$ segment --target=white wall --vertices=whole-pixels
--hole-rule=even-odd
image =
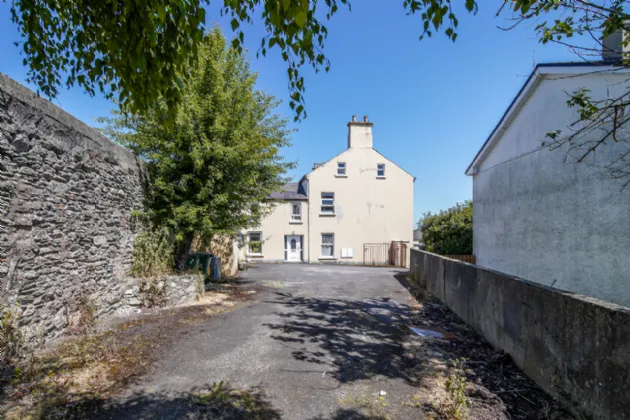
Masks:
[[[504,135],[480,166],[473,180],[474,222],[474,251],[479,265],[559,288],[630,306],[630,188],[620,192],[621,182],[611,179],[609,173],[598,166],[616,156],[623,145],[599,150],[591,162],[576,164],[573,158],[566,159],[566,149],[552,151],[542,145],[548,132],[558,128],[568,133],[567,126],[578,116],[566,106],[567,94],[582,86],[590,87],[593,97],[603,97],[626,91],[625,76],[591,75],[542,81],[515,119],[507,128]]]
[[[309,220],[311,221],[309,247],[309,258],[311,262],[330,262],[320,256],[321,233],[335,233],[335,261],[342,263],[363,263],[363,244],[368,243],[388,243],[394,240],[408,241],[408,248],[412,246],[414,225],[413,214],[413,177],[370,147],[362,147],[349,149],[309,174]],[[320,214],[322,192],[335,192],[335,216],[330,216]],[[347,177],[337,177],[337,162],[346,162]],[[377,179],[377,166],[380,162],[386,165],[386,179]],[[353,248],[353,258],[341,258],[341,248]]]
[[[285,235],[303,235],[304,239],[304,256],[305,260],[308,250],[307,236],[309,212],[308,209],[308,202],[304,201],[288,201],[277,204],[272,213],[263,219],[260,226],[243,232],[247,240],[247,232],[261,232],[263,241],[262,248],[262,255],[250,255],[247,246],[241,250],[241,258],[246,258],[250,261],[282,262],[285,258],[284,254],[285,248]],[[302,223],[296,223],[291,220],[291,204],[295,202],[302,203]]]

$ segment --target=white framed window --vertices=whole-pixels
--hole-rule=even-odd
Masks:
[[[249,232],[248,235],[248,239],[249,253],[252,254],[262,254],[262,233],[260,232]]]
[[[380,163],[382,164],[377,164],[377,177],[385,177],[385,164],[384,164]]]
[[[302,220],[301,215],[301,208],[302,204],[300,203],[292,203],[291,206],[291,221],[294,222],[299,222]]]
[[[340,176],[346,176],[346,163],[344,162],[338,162],[337,165],[337,175]]]
[[[334,233],[321,233],[321,257],[330,257],[330,258],[334,257]]]
[[[324,214],[334,214],[334,193],[332,192],[322,192],[321,195],[321,213]]]

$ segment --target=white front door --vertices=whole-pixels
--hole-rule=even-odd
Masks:
[[[286,235],[286,248],[287,261],[301,261],[301,237],[298,235]]]

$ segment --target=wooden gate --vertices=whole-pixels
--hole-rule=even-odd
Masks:
[[[407,245],[401,241],[393,241],[390,243],[365,243],[363,251],[363,262],[365,265],[380,266],[392,266],[405,267],[406,265]]]

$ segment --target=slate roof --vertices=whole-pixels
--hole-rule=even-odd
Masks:
[[[287,200],[307,200],[308,198],[302,186],[299,183],[296,182],[292,183],[288,183],[284,185],[282,191],[270,194],[270,198],[274,199]]]

